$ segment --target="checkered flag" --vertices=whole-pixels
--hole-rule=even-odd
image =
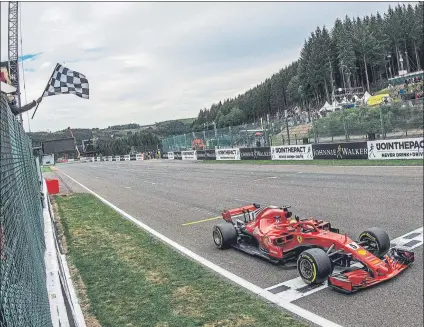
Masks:
[[[87,78],[83,74],[69,69],[59,64],[57,64],[43,94],[43,97],[51,96],[61,94],[73,94],[84,99],[89,99],[89,84]]]

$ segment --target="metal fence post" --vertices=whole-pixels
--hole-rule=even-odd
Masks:
[[[317,130],[318,128],[315,120],[313,119],[312,118],[312,122],[314,134],[314,143],[319,143],[318,140],[318,130]]]
[[[408,107],[408,108],[407,112],[406,110],[403,118],[405,122],[405,135],[407,138],[408,134],[408,119],[407,121],[408,114],[410,114],[411,107]]]
[[[345,137],[346,142],[348,141],[349,137],[348,138],[348,133],[346,124],[346,120],[345,109],[342,105],[342,111],[343,123],[344,127]]]
[[[288,123],[287,112],[286,110],[286,116],[285,120],[287,133],[288,144],[290,145],[290,136]]]
[[[384,125],[383,118],[382,107],[380,104],[379,109],[380,118],[381,132],[382,138],[385,139]]]

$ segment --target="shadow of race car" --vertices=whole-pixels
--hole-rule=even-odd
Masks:
[[[213,241],[218,248],[223,249],[231,247],[249,254],[263,258],[275,264],[284,264],[295,261],[298,273],[306,284],[321,284],[327,281],[329,286],[337,290],[347,293],[351,293],[361,289],[369,287],[392,278],[396,276],[414,262],[414,253],[390,246],[390,239],[387,233],[378,227],[372,227],[362,232],[357,241],[352,240],[347,234],[341,234],[339,229],[332,227],[330,222],[313,218],[301,219],[297,216],[293,217],[289,210],[290,206],[261,206],[254,204],[223,211],[222,216],[225,221],[213,227]],[[333,271],[335,266],[347,268],[338,273]]]

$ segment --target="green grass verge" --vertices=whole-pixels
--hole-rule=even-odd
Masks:
[[[423,159],[393,160],[327,160],[323,159],[321,160],[277,160],[202,160],[202,163],[206,163],[225,164],[229,163],[236,164],[245,164],[268,165],[308,165],[331,166],[423,166]]]
[[[77,269],[84,284],[84,290],[88,303],[90,315],[95,316],[102,327],[128,326],[169,327],[182,327],[201,326],[205,327],[232,326],[256,327],[281,326],[299,327],[304,325],[279,308],[273,306],[238,286],[222,278],[203,266],[186,258],[123,218],[112,209],[90,194],[74,194],[66,197],[55,196],[60,218],[64,231],[70,264]],[[215,246],[211,239],[211,247]]]
[[[41,166],[41,169],[43,173],[52,172],[51,168],[48,166]]]

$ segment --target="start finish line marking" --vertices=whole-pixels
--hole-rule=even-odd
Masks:
[[[326,281],[321,285],[316,285],[312,286],[304,283],[301,277],[295,278],[267,288],[265,289],[268,291],[289,302],[291,302],[328,288],[327,281]],[[391,247],[398,247],[407,250],[411,250],[422,245],[423,245],[423,226],[417,229],[395,239],[391,240]],[[346,269],[345,267],[339,267],[335,266],[334,272],[340,272]],[[357,263],[352,265],[352,267],[361,267],[361,264]]]

